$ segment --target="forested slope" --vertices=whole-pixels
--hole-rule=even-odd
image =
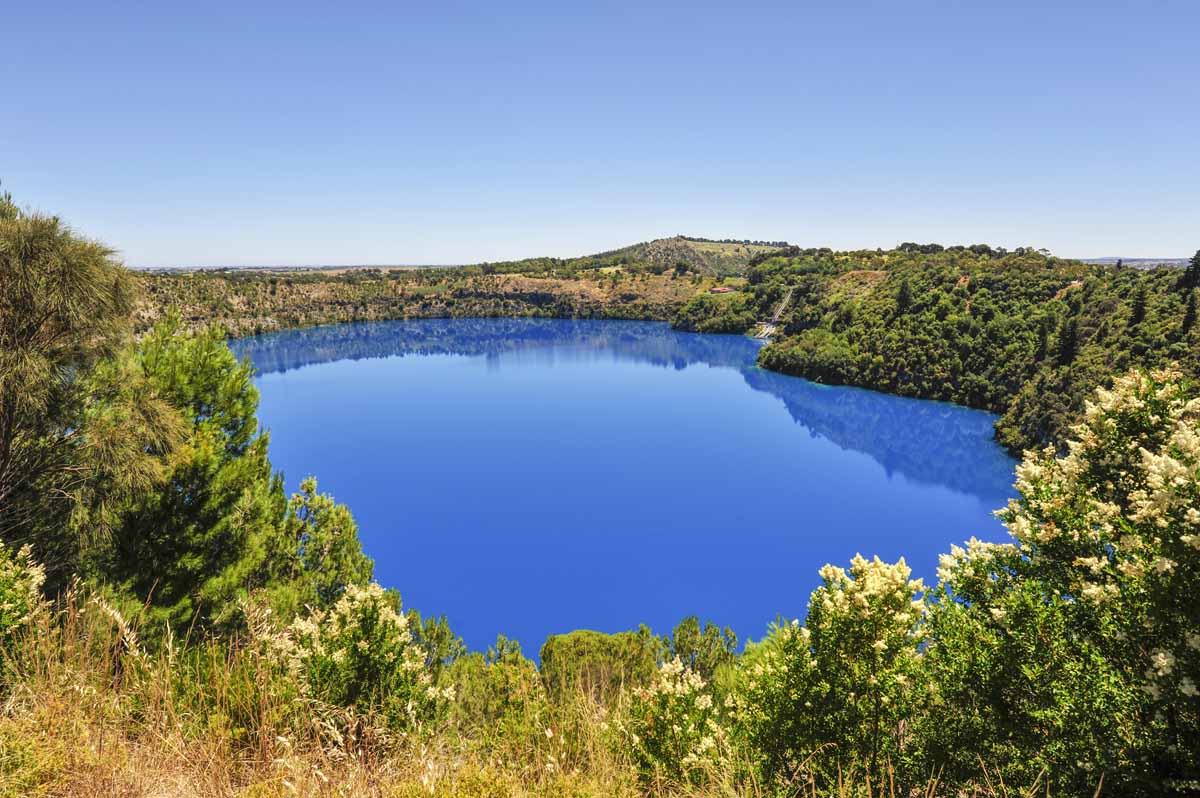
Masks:
[[[743,293],[694,297],[674,319],[687,329],[740,331],[769,316],[790,290],[793,298],[783,314],[781,334],[761,352],[760,363],[767,368],[828,383],[857,385],[903,395],[951,401],[1000,413],[996,436],[1012,450],[1065,441],[1069,426],[1079,420],[1087,394],[1130,366],[1176,362],[1191,376],[1200,370],[1200,335],[1196,323],[1196,268],[1143,270],[1119,266],[1088,265],[1029,250],[1005,252],[982,246],[944,248],[934,245],[904,245],[893,251],[834,252],[827,249],[790,250],[756,260],[747,270],[748,286]]]
[[[291,327],[404,318],[528,316],[670,320],[677,328],[712,333],[744,333],[783,308],[774,340],[761,351],[761,366],[827,383],[856,385],[901,395],[950,401],[1000,414],[996,437],[1012,451],[1064,441],[1090,392],[1127,368],[1175,362],[1190,376],[1200,372],[1200,335],[1196,323],[1197,267],[1147,269],[1064,260],[1039,251],[907,244],[894,249],[840,252],[756,243],[715,242],[675,237],[576,259],[543,258],[443,269],[364,269],[319,271],[221,270],[145,274],[137,321],[144,330],[173,309],[191,329],[217,323],[235,336]]]

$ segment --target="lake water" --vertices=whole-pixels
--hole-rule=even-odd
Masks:
[[[465,319],[350,324],[282,332],[232,342],[236,352],[255,363],[261,395],[260,419],[271,433],[271,456],[292,490],[308,474],[353,511],[379,583],[399,589],[406,606],[446,616],[472,649],[483,649],[503,632],[534,656],[547,635],[579,628],[618,631],[645,623],[662,634],[689,613],[733,627],[740,637],[760,637],[775,616],[802,617],[822,563],[844,564],[857,552],[893,559],[904,555],[917,574],[931,579],[938,554],[973,535],[1000,541],[1006,533],[990,513],[1009,498],[1015,463],[992,440],[992,415],[951,405],[895,397],[860,389],[824,386],[758,369],[754,364],[759,343],[744,337],[681,333],[655,322]]]

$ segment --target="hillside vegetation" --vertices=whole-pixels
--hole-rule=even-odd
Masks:
[[[199,329],[215,323],[235,335],[338,322],[437,317],[534,316],[667,320],[680,329],[712,333],[746,333],[779,314],[774,337],[759,357],[762,367],[827,383],[855,385],[907,396],[950,401],[1000,414],[996,437],[1013,452],[1064,442],[1070,426],[1081,417],[1085,396],[1127,368],[1175,362],[1188,376],[1200,373],[1200,329],[1196,324],[1196,267],[1146,269],[1063,260],[1037,251],[907,244],[892,250],[837,251],[750,243],[715,242],[675,237],[576,259],[537,259],[445,269],[311,271],[229,270],[147,274],[136,316],[139,329],[148,329],[169,311],[179,313],[185,327]]]
[[[269,269],[162,270],[143,274],[144,293],[136,314],[139,329],[148,329],[169,310],[177,312],[189,329],[218,324],[235,336],[286,328],[354,321],[444,317],[533,316],[671,320],[688,299],[712,286],[715,280],[744,271],[753,257],[780,250],[778,245],[750,242],[722,242],[676,237],[637,244],[614,251],[570,259],[544,258],[437,269],[364,268],[319,270]]]
[[[749,330],[756,321],[771,317],[787,297],[778,336],[761,352],[760,363],[767,368],[827,383],[856,385],[902,395],[950,401],[1002,414],[996,428],[999,441],[1014,451],[1065,441],[1071,425],[1080,419],[1086,396],[1132,366],[1154,367],[1173,361],[1191,377],[1200,373],[1200,330],[1195,323],[1199,264],[1183,270],[1090,265],[1055,258],[1033,250],[999,251],[986,246],[945,248],[935,245],[904,245],[892,251],[835,252],[827,249],[791,249],[755,259],[747,269],[748,287],[738,294],[694,296],[674,320],[685,329],[729,332]]]
[[[287,328],[356,321],[374,321],[410,318],[533,316],[667,320],[705,284],[699,275],[593,270],[581,273],[485,273],[478,267],[441,270],[397,270],[359,269],[334,272],[273,272],[265,270],[233,270],[146,274],[141,277],[144,289],[136,314],[138,329],[145,331],[170,312],[178,313],[186,327],[196,329],[217,324],[236,337]]]

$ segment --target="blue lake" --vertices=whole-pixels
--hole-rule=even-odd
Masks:
[[[293,490],[304,475],[317,474],[320,487],[351,507],[380,584],[399,589],[405,604],[428,614],[445,614],[470,647],[483,650],[500,633],[516,638],[534,656],[547,635],[584,627],[614,632],[644,623],[662,634],[689,613],[730,626],[742,637],[760,637],[775,616],[802,617],[822,563],[845,564],[855,553],[907,559],[917,575],[932,578],[938,554],[971,536],[1000,540],[1006,535],[991,513],[1009,498],[1015,462],[992,441],[992,415],[947,404],[900,398],[860,389],[824,386],[755,368],[758,342],[744,337],[681,333],[659,323],[512,319],[462,319],[349,324],[275,333],[231,342],[258,367],[262,422],[271,432],[271,458]]]

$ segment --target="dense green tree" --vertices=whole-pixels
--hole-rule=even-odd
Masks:
[[[1200,250],[1198,250],[1189,260],[1181,279],[1181,286],[1185,289],[1194,289],[1200,287]]]
[[[348,508],[335,502],[331,496],[317,492],[317,481],[313,476],[301,481],[300,490],[291,497],[278,534],[271,536],[268,563],[271,583],[268,588],[269,604],[276,613],[286,618],[300,613],[305,607],[320,608],[332,606],[349,584],[364,586],[372,580],[373,562],[363,553],[357,533],[357,526]]]
[[[912,289],[909,281],[906,276],[901,281],[896,294],[896,311],[898,315],[902,315],[908,312],[912,304]]]
[[[602,702],[612,701],[621,690],[647,685],[653,677],[661,651],[661,641],[643,626],[639,631],[609,634],[588,630],[581,630],[548,637],[540,652],[542,678],[551,697],[569,693],[584,693]]]
[[[718,669],[731,664],[735,661],[738,641],[735,633],[729,627],[721,628],[710,622],[701,623],[697,616],[689,616],[681,621],[665,640],[665,655],[667,659],[677,659],[686,667],[700,675],[706,681],[712,680]]]
[[[163,477],[163,458],[183,430],[178,417],[137,374],[107,361],[128,344],[136,283],[107,247],[76,235],[56,217],[21,211],[7,194],[0,197],[0,539],[14,545],[32,544],[35,557],[47,567],[50,589],[57,588],[76,565],[82,536],[89,539],[112,523],[111,509],[129,496],[146,490]]]
[[[305,480],[289,502],[268,458],[268,436],[259,430],[256,416],[258,397],[249,364],[238,362],[215,327],[193,335],[180,331],[178,318],[170,317],[151,331],[128,358],[127,368],[182,411],[191,427],[169,460],[169,474],[163,487],[142,492],[128,503],[106,549],[94,564],[95,573],[117,586],[129,601],[142,606],[153,629],[166,622],[178,629],[226,627],[242,623],[241,602],[256,590],[265,591],[269,604],[286,619],[308,608],[322,610],[337,600],[347,585],[365,585],[371,579],[372,563],[362,552],[350,511],[316,490],[316,480]]]
[[[136,601],[145,604],[155,627],[163,620],[179,629],[236,623],[239,601],[253,589],[267,586],[276,564],[269,557],[280,547],[276,539],[287,505],[280,477],[274,474],[267,456],[267,436],[258,433],[256,417],[257,395],[249,365],[239,364],[216,329],[193,335],[181,333],[177,319],[169,319],[150,332],[131,356],[132,370],[183,411],[191,429],[172,455],[168,480],[162,488],[141,493],[129,504],[98,569]]]
[[[549,741],[545,736],[548,711],[547,696],[535,663],[523,656],[519,644],[500,635],[487,653],[472,652],[454,660],[447,670],[447,681],[453,686],[454,696],[451,717],[455,724],[467,734],[482,737],[499,745],[516,743],[528,748],[532,741]],[[514,751],[512,755],[523,756],[523,751]]]
[[[1147,288],[1145,283],[1140,283],[1134,293],[1131,306],[1129,323],[1131,327],[1139,325],[1145,319],[1148,299]]]
[[[1058,365],[1068,365],[1074,360],[1078,350],[1078,321],[1073,317],[1068,317],[1061,323],[1058,339],[1056,358]]]
[[[462,639],[452,631],[445,615],[423,617],[418,611],[411,609],[407,613],[408,621],[415,643],[423,653],[426,666],[436,678],[456,660],[466,654],[467,650]]]

